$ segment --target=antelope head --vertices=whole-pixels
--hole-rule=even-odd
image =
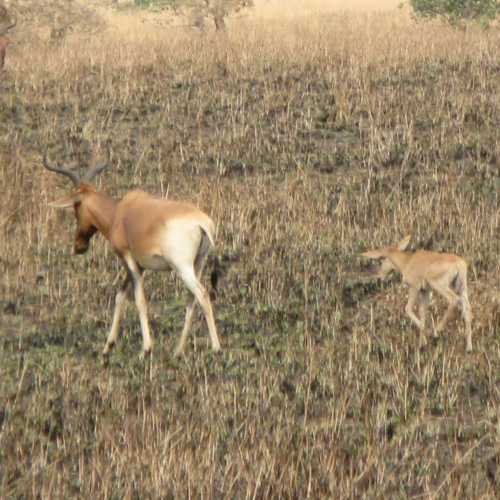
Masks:
[[[388,255],[398,252],[402,252],[407,248],[411,238],[411,236],[407,236],[399,242],[396,246],[389,246],[376,250],[372,250],[362,253],[361,256],[374,260],[374,265],[370,266],[370,271],[375,277],[384,279],[393,271],[398,271],[398,269],[390,259]]]
[[[92,167],[81,177],[73,171],[68,168],[64,168],[50,163],[46,154],[45,155],[43,161],[44,166],[47,170],[64,175],[70,179],[75,187],[74,191],[69,194],[48,204],[53,208],[74,209],[77,225],[74,248],[75,254],[83,254],[88,250],[91,237],[98,231],[92,211],[92,200],[97,193],[94,187],[90,184],[91,180],[102,172],[109,165],[105,163]]]

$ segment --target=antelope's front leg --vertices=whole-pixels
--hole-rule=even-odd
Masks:
[[[126,278],[116,296],[115,301],[115,306],[112,324],[107,339],[105,346],[103,350],[103,355],[107,356],[113,348],[118,336],[120,324],[123,302],[126,296],[131,280],[129,273],[127,272]]]
[[[414,308],[416,304],[419,299],[419,290],[410,286],[408,302],[406,306],[405,311],[408,316],[417,327],[421,330],[423,330],[424,325],[422,321],[416,316],[414,312]]]
[[[143,338],[143,355],[147,356],[151,353],[152,349],[153,343],[150,331],[148,318],[147,311],[147,305],[143,289],[142,276],[138,280],[134,280],[134,284],[135,300],[137,308],[138,308],[141,327]]]
[[[135,301],[139,314],[140,321],[143,340],[143,355],[146,356],[152,352],[153,343],[150,332],[147,311],[147,304],[144,293],[143,286],[143,277],[142,272],[131,256],[124,257],[124,259],[129,269],[134,288],[134,293]]]
[[[430,291],[425,289],[420,289],[418,296],[418,307],[421,325],[421,345],[425,345],[427,342],[425,329],[426,325],[426,321],[429,303],[430,301]]]

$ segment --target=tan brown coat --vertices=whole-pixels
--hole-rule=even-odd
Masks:
[[[117,295],[112,324],[103,353],[107,356],[115,343],[118,335],[123,300],[130,285],[133,285],[134,295],[139,314],[143,339],[143,354],[150,354],[153,344],[151,336],[143,287],[143,270],[159,271],[171,268],[176,270],[194,297],[193,301],[188,305],[183,330],[175,354],[179,355],[183,352],[192,319],[194,305],[197,301],[203,310],[208,326],[213,350],[218,352],[221,348],[216,329],[209,295],[199,280],[207,256],[214,243],[215,226],[210,217],[191,204],[161,199],[139,190],[130,192],[118,201],[95,189],[88,181],[104,169],[104,165],[93,169],[81,180],[74,172],[50,164],[45,157],[44,162],[46,168],[69,177],[77,188],[70,195],[51,203],[52,208],[74,208],[77,225],[74,248],[76,254],[87,252],[90,240],[95,233],[100,232],[110,243],[126,269],[126,279]]]
[[[379,268],[375,275],[383,279],[392,271],[401,272],[403,281],[409,286],[409,297],[405,311],[415,325],[421,330],[421,341],[425,343],[425,328],[427,312],[430,299],[430,291],[433,290],[444,297],[448,303],[448,310],[438,325],[436,333],[442,331],[456,309],[460,309],[466,325],[466,351],[472,351],[471,330],[472,317],[467,288],[467,264],[463,258],[453,254],[426,251],[406,252],[411,236],[407,236],[396,245],[362,253],[362,256],[379,261]],[[418,307],[420,317],[415,316],[414,307]]]

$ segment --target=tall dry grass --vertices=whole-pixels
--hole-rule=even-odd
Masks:
[[[0,496],[7,498],[290,497],[294,498],[399,497],[495,498],[499,487],[499,248],[498,36],[493,32],[456,32],[437,25],[415,25],[402,14],[340,14],[279,19],[239,19],[225,36],[175,31],[110,31],[99,36],[69,38],[60,45],[19,45],[0,80],[0,301]],[[111,318],[118,262],[99,236],[85,257],[72,257],[73,216],[48,210],[46,202],[69,189],[66,183],[40,167],[44,151],[59,162],[86,161],[110,147],[112,166],[98,184],[117,197],[136,186],[173,198],[193,200],[218,222],[217,252],[225,273],[215,310],[226,352],[214,358],[208,350],[206,327],[201,320],[186,359],[175,364],[170,355],[182,325],[186,296],[176,277],[148,275],[147,286],[156,350],[150,362],[139,361],[139,326],[134,307],[129,308],[122,336],[106,368],[99,356]],[[397,279],[382,284],[366,279],[359,251],[391,242],[410,232],[414,246],[457,252],[469,260],[474,352],[466,356],[461,322],[453,323],[437,342],[420,351],[418,337],[404,313],[405,293]]]

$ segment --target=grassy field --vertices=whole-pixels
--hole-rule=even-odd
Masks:
[[[107,31],[95,36],[76,35],[56,44],[25,41],[12,48],[0,80],[0,483],[0,498],[494,498],[500,491],[500,179],[498,31],[456,32],[443,26],[414,24],[402,14],[357,14],[256,19],[243,18],[222,36],[177,30]],[[42,153],[61,163],[79,162],[82,168],[109,147],[112,166],[97,183],[117,198],[136,186],[173,199],[192,200],[217,221],[217,254],[224,270],[214,311],[224,350],[220,356],[210,352],[206,325],[199,314],[184,360],[171,357],[182,327],[188,296],[176,276],[147,274],[146,286],[156,350],[150,360],[140,361],[140,326],[134,305],[129,303],[119,341],[106,367],[100,356],[112,315],[119,263],[102,237],[96,237],[87,255],[73,257],[74,215],[49,209],[46,203],[68,191],[67,181],[42,169]],[[440,338],[420,350],[418,334],[404,313],[407,292],[397,276],[383,283],[368,278],[361,251],[397,241],[412,233],[412,247],[459,253],[468,260],[473,322],[473,352],[466,355],[463,322],[453,320]],[[444,304],[436,296],[432,308],[433,323],[444,311]]]

